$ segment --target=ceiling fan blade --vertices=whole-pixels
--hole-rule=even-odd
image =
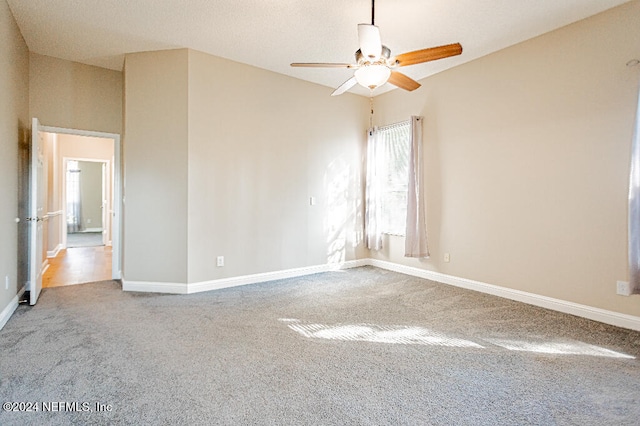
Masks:
[[[394,61],[396,65],[401,67],[404,66],[422,63],[458,55],[462,54],[462,46],[458,43],[424,49],[401,54],[395,57]]]
[[[332,96],[336,96],[340,95],[348,90],[356,84],[357,82],[355,77],[352,77],[337,88],[331,95]]]
[[[372,62],[380,58],[382,50],[382,43],[378,26],[366,24],[358,24],[358,36],[360,48],[363,55],[368,61]]]
[[[356,66],[352,64],[342,63],[290,63],[291,67],[305,67],[328,68],[352,68],[356,67]]]
[[[388,80],[388,82],[398,87],[408,91],[412,91],[422,86],[417,82],[404,74],[396,71],[391,71],[391,74]]]

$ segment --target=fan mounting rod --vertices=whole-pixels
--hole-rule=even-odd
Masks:
[[[371,25],[375,25],[375,0],[372,0],[371,20]]]

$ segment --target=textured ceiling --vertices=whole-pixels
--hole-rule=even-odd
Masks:
[[[354,53],[358,47],[357,23],[371,23],[371,0],[33,0],[7,0],[29,48],[33,52],[121,71],[125,53],[185,47],[334,88],[352,76],[353,71],[346,69],[330,69],[290,68],[290,62],[352,62]],[[380,28],[383,43],[391,49],[392,55],[438,45],[460,42],[464,50],[461,56],[403,68],[402,72],[418,80],[443,70],[480,57],[627,2],[625,0],[377,0],[376,5],[376,23]],[[375,90],[377,95],[393,88],[389,84]],[[356,89],[351,92],[367,95],[366,89]]]

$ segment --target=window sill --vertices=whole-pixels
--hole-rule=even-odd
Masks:
[[[387,232],[382,232],[383,235],[386,235],[398,237],[404,237],[407,235],[403,234],[399,234]]]

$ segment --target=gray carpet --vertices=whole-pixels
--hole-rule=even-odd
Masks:
[[[67,248],[88,247],[100,246],[104,245],[103,242],[103,236],[102,232],[81,232],[77,233],[67,233]]]
[[[44,290],[36,307],[20,306],[0,334],[0,394],[3,401],[34,402],[56,412],[0,412],[1,425],[56,424],[186,424],[475,425],[638,425],[640,414],[640,333],[375,268],[368,267],[184,296],[121,292],[118,282],[104,282]],[[112,405],[111,411],[95,412],[95,402]],[[69,402],[66,408],[89,411],[62,411],[66,406],[50,402]]]

